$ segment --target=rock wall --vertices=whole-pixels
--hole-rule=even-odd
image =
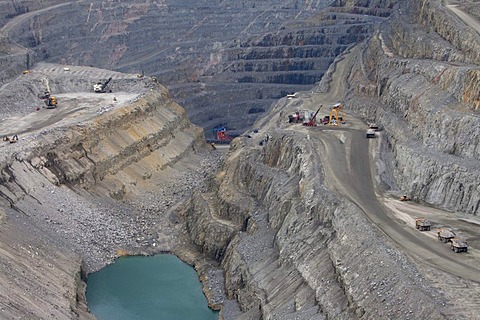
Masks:
[[[83,272],[81,268],[81,256],[61,246],[44,235],[40,234],[38,228],[33,224],[26,224],[30,219],[21,212],[14,212],[7,208],[8,215],[0,208],[0,263],[2,270],[0,297],[0,314],[2,319],[17,319],[21,318],[36,319],[95,319],[92,315],[88,314],[84,294]],[[19,221],[25,222],[19,225]]]
[[[0,245],[2,274],[0,296],[0,318],[5,319],[27,318],[32,319],[88,319],[94,317],[87,313],[84,294],[86,274],[97,270],[110,263],[122,252],[141,254],[170,251],[182,241],[177,238],[175,225],[167,227],[165,221],[169,221],[168,208],[188,195],[188,190],[200,187],[201,178],[193,172],[206,176],[206,165],[213,167],[212,163],[202,163],[206,158],[201,128],[192,125],[187,119],[185,110],[171,100],[166,89],[160,85],[156,85],[130,103],[99,115],[90,121],[79,121],[75,124],[43,128],[40,132],[24,133],[16,144],[3,143],[0,161]],[[193,159],[195,169],[189,169],[185,158]],[[178,168],[176,163],[184,161]]]
[[[208,252],[210,256],[221,262],[226,274],[225,279],[228,297],[239,301],[244,314],[237,319],[330,319],[381,318],[402,319],[413,313],[419,318],[426,317],[442,318],[439,306],[440,298],[430,291],[429,287],[408,260],[385,242],[358,207],[330,192],[325,185],[323,169],[313,145],[309,143],[298,144],[299,140],[308,141],[306,135],[278,130],[268,132],[271,137],[262,147],[257,143],[264,138],[239,138],[234,141],[222,172],[216,177],[215,195],[208,197],[211,204],[204,203],[203,207],[215,211],[215,215],[244,227],[224,234],[232,241],[216,243],[221,248]],[[196,215],[205,215],[205,209],[200,209],[201,201],[195,201],[192,205]],[[191,228],[190,235],[194,242],[199,240],[198,230]],[[205,226],[199,225],[200,230],[205,230]],[[216,255],[220,251],[226,255]],[[421,310],[414,306],[422,305]]]
[[[352,50],[351,54],[356,55],[346,75],[348,85],[351,90],[346,97],[347,109],[368,121],[380,123],[388,137],[388,145],[395,159],[392,167],[396,181],[392,186],[410,194],[414,198],[449,210],[466,212],[476,215],[480,212],[479,166],[480,146],[478,137],[480,133],[478,74],[480,70],[476,62],[476,48],[480,42],[478,35],[469,30],[446,8],[437,1],[426,1],[411,3],[407,1],[398,6],[390,25],[380,29],[370,40]],[[321,92],[328,85],[325,80],[318,88]],[[444,15],[449,17],[442,25],[439,21]],[[426,14],[433,8],[435,13]]]

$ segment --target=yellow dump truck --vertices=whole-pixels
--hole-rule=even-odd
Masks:
[[[467,252],[468,248],[468,244],[467,244],[466,240],[459,238],[453,238],[449,241],[451,241],[451,248],[454,252],[458,253],[461,252]]]
[[[431,222],[429,221],[425,218],[416,218],[415,221],[416,229],[418,229],[420,231],[430,231],[431,229]]]
[[[437,236],[439,240],[445,243],[449,242],[450,241],[455,237],[455,233],[450,230],[451,229],[442,228],[437,232]]]

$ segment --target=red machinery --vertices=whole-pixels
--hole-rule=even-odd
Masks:
[[[322,106],[320,106],[315,113],[311,119],[307,122],[303,122],[303,125],[306,126],[316,126],[315,120],[318,113]]]
[[[215,128],[214,127],[213,132],[216,136],[216,140],[218,141],[227,142],[232,140],[232,137],[229,136],[225,127],[221,127],[219,128]]]

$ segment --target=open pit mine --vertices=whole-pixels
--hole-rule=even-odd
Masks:
[[[173,253],[196,269],[211,309],[218,310],[220,320],[427,319],[480,319],[480,34],[480,4],[474,1],[407,0],[283,1],[214,1],[210,3],[162,1],[18,1],[0,2],[0,319],[95,319],[88,309],[85,293],[87,276],[123,256]]]

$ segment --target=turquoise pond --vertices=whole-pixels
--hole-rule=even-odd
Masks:
[[[218,320],[218,313],[208,308],[207,300],[203,294],[198,277],[194,269],[173,255],[163,254],[144,258],[140,256],[119,258],[116,262],[88,276],[86,293],[88,306],[93,314],[100,320],[129,320],[144,319],[167,320]]]

